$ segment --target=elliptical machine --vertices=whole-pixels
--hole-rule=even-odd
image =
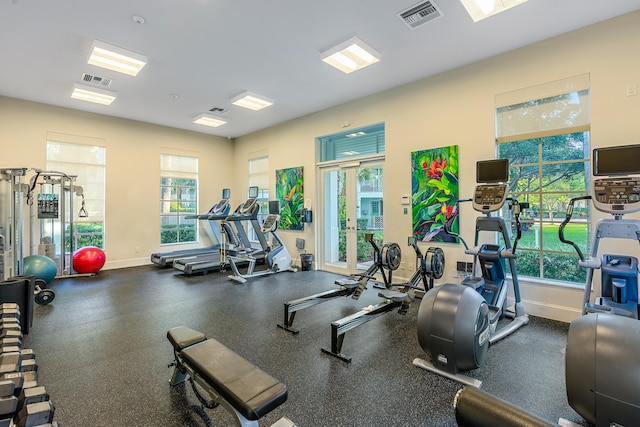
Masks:
[[[508,159],[477,161],[476,174],[476,186],[473,199],[465,199],[458,202],[473,201],[473,209],[486,215],[476,218],[475,245],[470,249],[462,236],[446,231],[460,239],[465,247],[465,253],[474,256],[474,272],[479,265],[482,277],[467,277],[459,284],[445,284],[426,292],[419,309],[417,323],[418,340],[423,350],[431,356],[431,362],[418,358],[413,361],[414,365],[469,385],[480,387],[481,381],[464,375],[459,372],[477,369],[484,361],[488,347],[528,323],[520,296],[516,262],[516,248],[521,235],[520,213],[522,209],[528,208],[528,204],[507,197]],[[491,214],[504,207],[505,201],[512,210],[516,228],[516,236],[512,247],[507,224],[503,218]],[[506,260],[509,261],[515,305],[513,312],[507,309],[508,280],[506,274]],[[497,232],[502,238],[504,245],[484,243],[480,244],[480,232]],[[498,328],[498,320],[508,317],[512,319],[508,324]]]
[[[587,278],[583,294],[582,316],[571,322],[568,334],[565,363],[566,392],[570,406],[590,423],[598,427],[638,425],[640,418],[640,332],[638,290],[638,258],[628,255],[604,254],[598,257],[599,239],[606,238],[640,240],[640,220],[622,218],[625,214],[640,211],[640,176],[630,177],[639,174],[640,145],[593,149],[593,175],[604,177],[593,180],[592,195],[572,198],[568,205],[566,217],[559,229],[559,240],[572,246],[579,256],[579,266],[587,269]],[[589,257],[585,257],[576,243],[565,238],[564,228],[571,221],[575,202],[581,200],[592,200],[594,207],[601,212],[612,214],[612,218],[601,218],[595,224]],[[601,284],[600,295],[591,300],[592,286],[595,270],[601,270]]]

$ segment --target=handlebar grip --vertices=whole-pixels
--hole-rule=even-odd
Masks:
[[[500,252],[500,257],[508,259],[515,259],[519,256],[518,255],[508,250],[504,250]]]

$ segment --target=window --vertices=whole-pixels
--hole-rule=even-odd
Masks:
[[[261,156],[249,159],[248,165],[249,175],[248,179],[249,183],[249,187],[253,186],[257,186],[259,190],[258,195],[257,202],[260,208],[258,216],[258,221],[262,224],[268,213],[269,190],[268,192],[269,182],[268,176],[269,166],[268,156],[263,155]],[[257,241],[256,232],[249,223],[248,237],[253,241]]]
[[[384,123],[379,123],[373,125],[321,137],[316,138],[319,144],[321,162],[337,160],[345,160],[354,157],[378,155],[385,152],[385,127]]]
[[[161,174],[160,181],[160,244],[169,244],[198,242],[197,217],[197,198],[198,158],[161,154],[160,161]]]
[[[106,147],[97,144],[103,141],[66,135],[48,134],[47,139],[47,155],[46,168],[50,171],[59,171],[71,176],[76,176],[76,185],[82,188],[83,198],[74,197],[74,205],[73,220],[75,225],[76,237],[75,248],[94,246],[104,249],[105,205]],[[83,216],[78,214],[83,207]]]
[[[518,273],[522,276],[584,284],[586,280],[586,270],[578,266],[578,257],[572,247],[561,242],[558,237],[558,229],[565,217],[567,204],[571,198],[588,194],[590,181],[590,151],[588,75],[569,79],[525,90],[529,94],[539,91],[550,96],[510,105],[497,103],[496,117],[497,127],[497,153],[499,158],[507,158],[510,162],[510,177],[509,188],[510,196],[521,202],[528,202],[531,206],[520,214],[522,237],[518,244]],[[581,202],[574,207],[573,221],[565,228],[565,236],[579,245],[587,253],[590,242],[590,204]],[[506,206],[501,214],[507,219],[511,216]],[[504,99],[515,99],[513,92]],[[516,228],[512,225],[512,235]]]

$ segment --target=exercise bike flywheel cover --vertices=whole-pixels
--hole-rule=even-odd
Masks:
[[[381,258],[383,267],[384,267],[390,270],[396,270],[400,266],[401,262],[401,251],[400,246],[396,243],[385,243],[381,250]]]
[[[433,279],[439,279],[443,276],[445,269],[445,260],[444,253],[442,249],[437,247],[429,247],[426,253],[426,264],[428,272]]]

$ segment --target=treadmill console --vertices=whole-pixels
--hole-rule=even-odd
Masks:
[[[474,210],[484,213],[488,213],[500,210],[506,200],[507,184],[478,184],[475,189],[474,196],[472,201]]]
[[[613,214],[624,214],[634,212],[640,210],[640,177],[619,177],[615,178],[605,178],[595,179],[593,183],[593,198],[594,206],[600,211]]]
[[[249,214],[252,210],[256,204],[257,200],[257,199],[253,198],[249,198],[251,199],[246,200],[240,207],[238,211],[239,214]]]
[[[228,212],[229,200],[227,199],[222,199],[221,201],[216,204],[210,209],[209,214],[212,215],[220,215],[224,214],[226,209]]]

